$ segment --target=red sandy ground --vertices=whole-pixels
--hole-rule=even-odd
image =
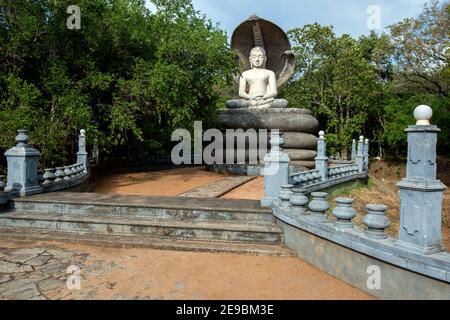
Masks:
[[[119,292],[129,296],[147,296],[165,299],[371,299],[372,297],[319,270],[296,258],[284,257],[260,257],[241,255],[161,251],[142,249],[126,249],[98,248],[90,246],[82,248],[100,259],[124,266],[116,269],[101,277],[86,279],[86,285],[93,287],[110,282],[115,282],[114,290],[107,289],[98,291],[98,298],[109,299]],[[200,186],[222,178],[223,175],[204,171],[196,168],[184,168],[157,172],[116,174],[98,180],[94,192],[143,195],[174,196]],[[263,178],[257,178],[225,195],[223,198],[232,199],[261,199],[263,194]]]
[[[45,294],[48,299],[179,299],[260,300],[273,299],[277,300],[318,299],[352,299],[365,300],[374,298],[367,294],[321,271],[294,257],[278,257],[256,256],[155,250],[144,248],[115,248],[90,245],[40,241],[36,242],[13,242],[0,239],[0,248],[38,248],[63,250],[65,252],[76,252],[87,256],[86,262],[72,261],[81,269],[81,290],[69,290],[63,286]]]
[[[218,180],[224,176],[197,168],[183,168],[151,172],[136,173],[116,174],[100,177],[96,181],[96,185],[93,192],[122,194],[127,195],[144,195],[167,196],[175,196],[211,182]]]

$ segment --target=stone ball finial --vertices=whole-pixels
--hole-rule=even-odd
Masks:
[[[360,136],[359,139],[360,142],[364,142],[364,136]]]
[[[365,140],[365,144],[369,144],[369,139],[367,137]]]
[[[319,138],[324,139],[325,135],[325,132],[324,131],[320,131],[319,134]]]
[[[430,119],[432,118],[433,114],[432,108],[426,105],[419,105],[414,111],[414,117],[416,120],[416,125],[430,125]]]
[[[81,129],[80,131],[80,135],[83,136],[85,136],[86,132],[84,129]]]
[[[18,146],[25,146],[27,145],[29,140],[29,135],[28,137],[29,130],[25,129],[20,129],[18,130],[17,131],[17,135],[15,139],[18,142]]]

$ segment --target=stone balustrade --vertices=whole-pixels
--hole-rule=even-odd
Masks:
[[[358,169],[357,165],[353,164],[351,165],[342,165],[329,168],[328,173],[328,179],[331,180],[339,178],[358,175]]]
[[[355,226],[353,219],[358,214],[352,206],[354,199],[343,197],[334,198],[334,210],[329,210],[333,205],[328,201],[326,192],[311,192],[311,198],[305,197],[309,186],[283,185],[280,194],[280,200],[273,203],[273,212],[284,231],[287,245],[304,257],[314,262],[323,263],[323,256],[317,257],[314,249],[309,250],[295,241],[309,242],[311,234],[334,243],[325,245],[338,249],[335,245],[357,252],[381,262],[450,284],[450,254],[443,249],[441,229],[443,192],[446,187],[436,178],[436,145],[438,128],[429,124],[424,124],[424,120],[415,114],[419,125],[411,126],[405,130],[408,136],[408,152],[407,175],[398,185],[400,192],[400,224],[397,238],[388,235],[387,231],[391,224],[386,212],[389,208],[383,204],[367,204],[362,226]],[[368,141],[360,137],[354,164],[328,168],[328,179],[337,180],[358,175],[368,167]],[[424,113],[429,116],[429,107]],[[345,255],[350,253],[346,250]],[[349,279],[353,276],[349,274]]]
[[[29,144],[28,130],[18,130],[16,141],[19,143],[5,153],[8,163],[8,176],[6,188],[0,190],[0,205],[4,198],[8,199],[10,197],[24,196],[46,192],[52,192],[72,188],[81,184],[87,180],[90,175],[88,159],[85,142],[86,141],[85,130],[80,130],[79,140],[78,141],[79,149],[77,153],[77,163],[65,166],[45,169],[42,173],[38,169],[38,162],[39,152]]]
[[[333,210],[329,210],[331,205],[327,198],[328,194],[324,192],[312,192],[310,201],[302,188],[296,188],[292,185],[283,185],[279,200],[273,203],[273,213],[280,222],[296,227],[309,233],[331,241],[340,245],[395,265],[450,283],[450,254],[442,251],[442,246],[439,254],[425,256],[423,252],[407,249],[398,243],[398,240],[388,235],[387,231],[391,223],[386,214],[387,206],[382,204],[366,204],[366,213],[363,220],[363,226],[355,226],[353,220],[357,213],[352,206],[353,199],[342,197],[335,198],[335,206]],[[404,263],[405,256],[409,263]]]
[[[44,170],[45,172],[43,176],[44,178],[43,186],[48,186],[60,183],[64,181],[73,181],[77,179],[86,175],[85,164],[83,163],[77,163],[72,165],[68,166],[53,168],[49,168]]]
[[[329,158],[326,153],[326,140],[324,131],[320,131],[317,143],[317,155],[315,159],[315,170],[303,171],[289,174],[289,157],[282,148],[284,142],[283,138],[283,134],[276,131],[271,132],[271,150],[265,158],[264,179],[264,197],[261,202],[262,206],[269,207],[276,200],[282,186],[288,183],[305,187],[307,193],[324,189],[332,186],[338,184],[353,180],[360,179],[367,177],[369,158],[368,148],[365,153],[364,137],[359,137],[362,142],[358,148],[358,152],[361,156],[361,161],[338,166],[329,166]]]
[[[367,178],[368,173],[369,157],[368,140],[364,141],[364,137],[360,137],[357,150],[356,144],[356,140],[353,140],[352,147],[352,161],[347,161],[347,164],[330,165],[329,158],[326,154],[326,143],[325,134],[322,130],[319,134],[317,152],[317,157],[315,158],[316,166],[314,170],[291,173],[289,176],[289,184],[304,186],[307,193],[318,191],[343,183],[354,180]],[[279,152],[283,152],[281,148],[278,148]],[[284,175],[285,173],[281,171],[280,173]]]
[[[309,186],[315,184],[320,183],[322,177],[319,171],[320,170],[309,170],[311,171],[306,171],[297,173],[293,175],[292,174],[292,179],[299,184],[303,185],[304,186]]]

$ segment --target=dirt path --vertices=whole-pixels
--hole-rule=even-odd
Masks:
[[[68,244],[56,242],[15,242],[0,240],[0,299],[195,299],[263,299],[372,299],[374,298],[326,274],[294,257],[273,257],[226,254],[162,251],[140,248],[114,248],[98,246]],[[65,273],[69,266],[79,268],[81,275],[80,289],[69,290],[66,285],[70,275]],[[33,263],[33,268],[28,265]]]
[[[101,177],[96,180],[96,185],[93,192],[106,193],[112,193],[130,195],[144,195],[167,196],[176,196],[204,185],[221,179],[223,175],[210,172],[197,168],[183,168],[177,169],[138,173],[114,174]]]
[[[207,185],[226,179],[228,176],[221,174],[206,171],[202,168],[185,168],[157,171],[152,172],[112,174],[98,178],[93,192],[122,194],[127,195],[144,195],[167,196],[177,196]],[[264,189],[264,181],[261,176],[225,194],[220,198],[229,199],[240,199],[259,200],[263,197]]]

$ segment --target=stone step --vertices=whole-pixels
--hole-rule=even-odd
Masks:
[[[69,215],[89,215],[146,219],[188,220],[197,221],[248,222],[256,224],[274,223],[275,219],[270,209],[260,207],[259,201],[245,200],[235,200],[204,198],[174,197],[130,196],[121,195],[88,193],[69,193],[60,192],[14,199],[11,204],[11,209],[22,212],[37,213],[57,213]]]
[[[61,241],[75,243],[82,243],[114,247],[127,247],[125,248],[142,247],[163,250],[204,252],[221,253],[228,253],[252,255],[283,256],[294,256],[292,251],[282,245],[234,243],[230,242],[218,242],[191,240],[187,241],[182,240],[164,239],[156,239],[147,237],[125,236],[118,236],[95,234],[89,233],[77,234],[59,231],[58,232],[25,228],[2,228],[0,230],[0,238],[4,238],[13,241]]]
[[[28,228],[77,233],[96,233],[106,235],[125,236],[148,237],[163,239],[196,240],[226,242],[256,243],[265,244],[282,244],[282,232],[279,225],[266,223],[262,224],[238,222],[176,220],[162,219],[150,219],[128,218],[117,216],[106,216],[87,214],[78,215],[74,214],[22,212],[15,210],[0,214],[0,227],[19,228]]]

